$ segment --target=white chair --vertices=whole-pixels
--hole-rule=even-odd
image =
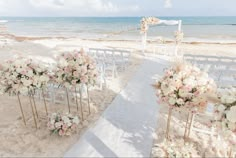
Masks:
[[[164,55],[168,55],[166,54],[167,50],[167,49],[165,44],[159,44],[155,46],[154,47],[154,54],[157,55],[155,54]]]

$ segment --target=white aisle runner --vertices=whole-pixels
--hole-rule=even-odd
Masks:
[[[161,74],[164,67],[164,65],[157,61],[153,61],[146,59],[141,65],[139,69],[129,82],[124,90],[119,94],[117,96],[111,104],[105,111],[93,127],[87,130],[77,143],[63,156],[68,157],[148,157],[150,156],[153,140],[153,135],[156,128],[157,122],[158,107],[156,100],[155,92],[152,86],[150,85],[154,83],[153,78],[155,74]]]

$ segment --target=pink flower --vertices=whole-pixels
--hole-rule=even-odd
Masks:
[[[63,124],[62,129],[63,131],[64,129],[64,131],[68,128],[66,124]]]
[[[60,129],[59,131],[59,135],[62,136],[66,135],[65,134],[64,130]]]
[[[74,130],[76,129],[77,125],[76,124],[72,124],[71,129]]]
[[[73,74],[75,77],[79,77],[79,75],[78,71],[74,71]]]
[[[68,67],[66,67],[65,70],[66,73],[70,73],[70,68]]]
[[[21,73],[21,74],[26,75],[26,71],[24,69]]]
[[[88,77],[86,76],[82,76],[80,79],[81,83],[87,83],[88,81]]]
[[[55,126],[51,124],[49,127],[50,130],[54,130],[55,128]]]
[[[157,100],[157,104],[161,104],[161,100]]]
[[[72,82],[72,85],[76,85],[77,80],[76,82],[76,80],[72,80],[71,84]]]

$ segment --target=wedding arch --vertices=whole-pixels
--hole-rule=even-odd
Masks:
[[[169,25],[178,25],[178,29],[175,33],[176,48],[175,49],[175,55],[177,55],[178,47],[179,43],[182,41],[183,37],[183,32],[181,30],[182,20],[162,20],[155,17],[144,17],[143,19],[142,17],[141,24],[141,30],[140,32],[142,36],[142,47],[143,45],[142,51],[144,52],[146,49],[147,38],[147,34],[149,27],[150,26],[162,24]]]

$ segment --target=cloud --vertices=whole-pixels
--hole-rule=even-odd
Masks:
[[[138,12],[141,8],[136,4],[130,4],[128,5],[124,3],[124,4],[117,0],[61,0],[0,0],[0,14],[2,16],[6,15],[7,16],[105,16],[110,15],[108,16],[130,14]]]
[[[172,8],[172,5],[171,0],[165,0],[165,3],[164,8]]]
[[[125,10],[137,11],[139,7],[137,5],[129,6],[118,6],[118,5],[111,2],[112,1],[104,0],[29,0],[30,3],[33,7],[37,8],[41,8],[54,9],[69,11],[70,10],[77,10],[77,12],[92,12],[90,11],[97,12],[101,12],[105,13],[110,12],[119,12]]]

